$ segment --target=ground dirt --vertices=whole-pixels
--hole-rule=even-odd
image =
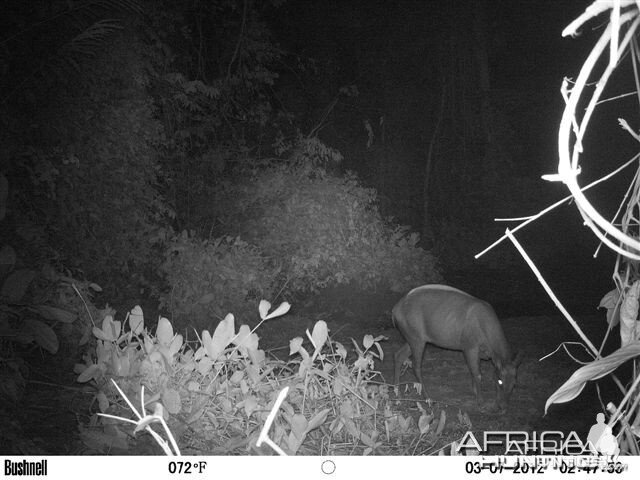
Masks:
[[[559,315],[542,316],[518,316],[501,319],[505,334],[515,352],[522,351],[523,359],[518,370],[518,381],[506,412],[498,412],[495,406],[495,391],[493,387],[493,365],[488,361],[482,361],[482,402],[478,404],[472,391],[471,378],[462,353],[428,345],[423,360],[423,376],[427,387],[426,398],[436,414],[443,410],[450,422],[442,437],[451,439],[461,431],[457,421],[459,414],[467,414],[474,434],[485,431],[559,431],[566,434],[574,430],[581,439],[585,439],[591,426],[596,422],[596,414],[602,410],[595,385],[590,383],[578,398],[568,403],[552,405],[545,416],[546,399],[572,375],[580,366],[562,349],[542,360],[565,342],[579,342],[579,338],[566,319]],[[393,382],[393,354],[403,343],[402,335],[391,325],[390,310],[401,295],[388,293],[367,295],[343,289],[325,292],[312,303],[293,308],[290,316],[277,319],[263,326],[260,345],[275,352],[288,352],[288,339],[301,335],[318,320],[325,320],[329,326],[331,338],[349,347],[353,338],[361,345],[364,334],[383,335],[389,338],[383,342],[384,359],[376,365],[380,373],[380,381]],[[421,414],[414,401],[421,399],[411,385],[416,381],[413,371],[409,368],[403,375],[401,381],[407,387],[399,391],[399,408],[418,418]],[[605,315],[597,314],[578,316],[576,320],[589,338],[598,345],[606,330]],[[567,347],[578,360],[586,361],[590,358],[581,346],[574,344]],[[607,393],[600,393],[604,402],[619,400]],[[612,391],[606,380],[600,383],[601,391]]]

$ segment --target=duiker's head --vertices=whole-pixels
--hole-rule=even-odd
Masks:
[[[497,401],[498,405],[502,410],[506,409],[510,396],[516,384],[517,369],[521,361],[521,351],[512,360],[501,365],[497,365],[497,375],[498,375],[496,388],[497,390]]]

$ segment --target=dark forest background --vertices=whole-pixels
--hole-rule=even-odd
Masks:
[[[491,301],[501,314],[533,314],[552,310],[551,303],[508,241],[477,260],[472,257],[502,235],[507,224],[493,222],[493,218],[531,215],[568,193],[562,187],[539,179],[556,168],[557,129],[563,106],[560,89],[562,77],[576,75],[593,32],[578,39],[561,39],[560,31],[587,6],[579,1],[359,1],[143,0],[61,1],[4,2],[0,48],[0,186],[3,193],[0,242],[5,270],[0,280],[19,270],[33,272],[41,280],[51,270],[101,286],[93,301],[129,307],[138,302],[154,302],[187,325],[244,310],[251,299],[302,298],[330,288],[402,292],[428,281],[445,281]],[[592,311],[610,286],[612,256],[592,257],[597,242],[582,228],[574,207],[565,205],[517,235],[563,301],[575,310]],[[585,175],[585,183],[610,169],[603,161]],[[609,209],[606,191],[593,193]]]

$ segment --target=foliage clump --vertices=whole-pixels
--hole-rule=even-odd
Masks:
[[[157,251],[153,248],[166,234],[174,212],[162,195],[158,147],[164,136],[162,124],[155,119],[153,99],[146,91],[148,76],[144,70],[140,45],[131,38],[120,37],[109,52],[102,52],[94,59],[86,62],[84,74],[74,85],[61,88],[51,105],[38,111],[32,122],[39,132],[28,145],[9,142],[8,155],[12,161],[6,174],[12,189],[12,201],[15,215],[9,215],[8,222],[22,243],[30,243],[30,250],[43,253],[55,245],[55,252],[49,253],[49,261],[54,257],[61,264],[82,270],[87,277],[100,280],[112,296],[121,285],[114,285],[116,279],[126,275],[135,286],[147,284],[157,263]]]
[[[291,161],[273,165],[221,188],[210,213],[220,221],[228,233],[239,236],[251,244],[259,245],[266,256],[280,259],[288,290],[296,292],[314,292],[326,287],[351,283],[363,289],[389,288],[399,292],[429,281],[437,281],[441,279],[434,256],[418,247],[419,236],[382,218],[377,206],[377,195],[374,189],[363,187],[353,175],[348,173],[341,177],[331,175],[324,166],[330,156],[326,147],[319,149],[315,139],[307,150],[298,148]]]
[[[271,298],[271,280],[278,271],[262,254],[260,249],[240,239],[227,236],[208,241],[196,238],[184,231],[169,242],[165,261],[161,267],[161,271],[169,287],[168,291],[159,294],[161,308],[167,308],[172,314],[175,326],[181,327],[191,326],[199,328],[205,328],[218,321],[231,311],[237,312],[242,317],[246,312],[247,304],[246,300],[266,297]]]
[[[154,335],[145,325],[142,309],[136,305],[122,322],[116,321],[110,312],[105,311],[101,326],[93,329],[97,348],[75,366],[78,382],[96,385],[95,407],[90,426],[81,426],[81,439],[92,453],[130,453],[142,447],[145,439],[128,433],[146,430],[167,453],[201,454],[273,454],[273,450],[259,444],[268,436],[270,446],[281,454],[390,454],[405,436],[416,436],[419,429],[422,440],[433,446],[439,439],[446,420],[441,413],[440,418],[418,405],[421,413],[418,423],[396,411],[385,383],[376,384],[375,360],[383,360],[382,336],[364,335],[361,345],[353,339],[354,353],[329,337],[326,322],[318,321],[306,334],[308,341],[299,336],[289,341],[289,361],[270,358],[260,348],[257,334],[245,325],[236,328],[234,316],[228,313],[212,333],[203,329],[197,342],[185,343],[182,335],[174,333],[170,320],[161,317]],[[261,323],[287,313],[291,306],[286,302],[270,312],[271,305],[263,299],[258,307]],[[161,422],[168,440],[153,429]]]

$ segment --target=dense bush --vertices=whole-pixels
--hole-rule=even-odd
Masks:
[[[18,405],[25,393],[30,376],[34,350],[38,352],[39,360],[51,361],[53,355],[59,354],[54,361],[65,367],[82,350],[90,339],[91,327],[91,316],[96,314],[97,310],[91,303],[92,294],[102,289],[96,284],[72,278],[57,271],[49,265],[30,265],[18,256],[10,245],[4,244],[0,250],[0,408],[7,405]]]
[[[188,327],[209,328],[228,313],[233,312],[244,321],[253,320],[253,317],[246,317],[247,309],[255,316],[255,307],[260,298],[272,298],[270,288],[277,271],[264,257],[259,249],[237,238],[223,237],[211,241],[197,239],[184,232],[171,240],[166,256],[166,260],[161,268],[169,287],[169,291],[160,293],[160,307],[172,313],[174,325],[180,328]],[[256,300],[255,304],[246,300]]]
[[[362,187],[353,175],[338,177],[329,175],[321,165],[332,153],[318,147],[319,142],[313,141],[305,159],[298,148],[291,162],[269,167],[249,178],[226,186],[219,194],[212,208],[212,215],[222,221],[226,232],[239,236],[251,244],[259,245],[266,255],[282,260],[288,289],[297,292],[308,292],[339,284],[352,283],[363,289],[385,287],[400,291],[428,281],[440,280],[434,257],[417,246],[419,236],[383,220],[377,208],[377,198],[374,190]]]
[[[33,250],[44,251],[36,244],[53,245],[63,263],[83,270],[87,276],[114,288],[109,290],[112,296],[115,288],[126,285],[113,285],[123,274],[134,284],[144,284],[154,267],[157,256],[153,248],[154,242],[164,237],[172,211],[161,196],[158,145],[164,136],[162,126],[154,117],[154,108],[151,98],[145,91],[146,76],[138,46],[132,39],[123,37],[113,44],[110,52],[104,52],[82,67],[86,69],[78,85],[61,90],[49,109],[43,108],[34,120],[39,134],[32,138],[29,146],[13,144],[9,152],[13,163],[7,173],[13,194],[14,214],[8,220],[23,242],[35,242]]]

